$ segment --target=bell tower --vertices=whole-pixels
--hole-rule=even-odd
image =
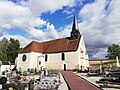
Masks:
[[[78,24],[76,18],[75,14],[74,16],[74,19],[72,29],[70,38],[73,39],[77,39],[80,35]]]

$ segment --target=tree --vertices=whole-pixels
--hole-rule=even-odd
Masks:
[[[0,43],[0,60],[5,61],[9,60],[8,59],[7,54],[7,50],[9,43],[8,39],[5,38],[4,37]]]
[[[111,44],[113,45],[108,46],[108,50],[107,51],[108,53],[106,57],[110,59],[116,59],[116,56],[120,57],[120,46],[115,44]]]
[[[13,63],[14,63],[20,49],[19,50],[20,45],[19,41],[12,38],[10,38],[9,43],[7,50],[8,54],[7,53],[9,61]]]
[[[11,40],[9,40],[5,38],[3,38],[1,42],[0,40],[0,60],[5,61],[9,61],[13,63],[14,63],[20,49],[20,47],[19,49],[20,45],[19,41],[12,38],[9,39]]]

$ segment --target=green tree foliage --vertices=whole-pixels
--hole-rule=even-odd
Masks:
[[[9,43],[9,41],[5,38],[4,37],[0,43],[0,60],[7,61],[8,59],[7,54],[7,50]]]
[[[14,62],[18,54],[20,45],[19,41],[12,38],[10,38],[9,43],[8,50],[7,48],[8,53],[8,57],[9,61]]]
[[[107,51],[108,53],[106,57],[110,59],[116,59],[116,57],[117,55],[120,59],[120,46],[115,44],[113,44],[109,46]]]
[[[4,39],[0,42],[0,60],[5,61],[9,61],[13,63],[14,63],[20,49],[20,47],[19,49],[20,45],[19,41],[12,38],[10,38],[9,42],[6,38],[2,38]]]

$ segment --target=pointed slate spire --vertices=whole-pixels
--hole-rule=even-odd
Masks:
[[[77,31],[75,30],[79,31],[78,22],[77,24],[76,16],[74,14],[74,19],[72,29],[72,31]]]
[[[74,19],[72,29],[71,34],[70,38],[71,37],[70,39],[75,39],[79,37],[81,35],[79,31],[78,25],[75,14],[74,16]]]

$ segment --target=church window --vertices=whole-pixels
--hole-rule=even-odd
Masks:
[[[80,51],[80,53],[83,53],[83,51]]]
[[[46,53],[45,57],[45,61],[47,61],[48,57]]]
[[[41,61],[39,61],[39,66],[41,63]]]
[[[28,57],[24,54],[22,57],[22,61],[25,62],[27,58]]]
[[[84,59],[84,57],[79,58],[82,59]]]
[[[65,54],[63,52],[61,58],[63,60],[65,60]]]

